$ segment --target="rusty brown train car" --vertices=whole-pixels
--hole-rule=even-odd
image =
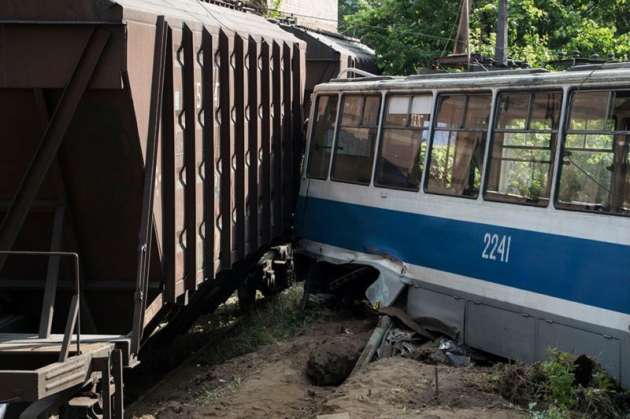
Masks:
[[[0,9],[0,414],[38,417],[68,406],[68,401],[85,388],[96,389],[99,396],[92,407],[105,417],[123,417],[122,370],[137,363],[137,354],[155,324],[186,311],[181,307],[203,304],[218,295],[228,296],[264,254],[286,237],[290,229],[297,175],[296,147],[301,144],[305,43],[256,14],[195,0],[3,0]]]

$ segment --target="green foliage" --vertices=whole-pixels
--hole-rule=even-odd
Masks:
[[[550,61],[558,58],[559,52],[569,53],[577,49],[583,57],[595,54],[605,57],[610,53],[620,58],[630,54],[630,1],[624,0],[509,0],[509,45],[511,58],[527,61],[533,66],[549,66]],[[340,29],[349,34],[359,37],[362,41],[376,50],[378,63],[382,71],[388,74],[409,74],[429,65],[433,57],[451,52],[456,32],[460,0],[340,0]],[[472,2],[471,23],[471,51],[492,56],[494,52],[497,0],[476,0]]]
[[[532,419],[566,419],[570,418],[570,412],[564,409],[560,408],[556,406],[550,406],[547,410],[539,411],[535,410],[536,405],[534,402],[530,407],[530,414],[532,415]]]
[[[361,0],[339,0],[338,9],[338,13],[339,25],[338,30],[343,33],[349,30],[345,23],[344,17],[355,14],[360,10],[361,6]]]
[[[548,360],[542,363],[542,371],[547,378],[547,380],[544,386],[544,390],[552,404],[561,410],[568,410],[574,407],[576,403],[576,388],[574,385],[574,373],[575,367],[573,363],[574,359],[572,355],[552,349]]]
[[[281,12],[279,11],[282,1],[283,0],[270,0],[265,10],[267,11],[265,13],[268,18],[277,19],[281,18],[282,16]],[[261,1],[262,2],[265,0]]]
[[[606,373],[599,365],[595,364],[590,383],[585,387],[575,383],[575,356],[550,348],[547,360],[532,365],[518,364],[511,364],[500,367],[497,379],[497,391],[504,397],[511,402],[527,408],[533,419],[563,419],[618,418],[623,416],[630,406],[630,399],[629,394],[619,387]]]

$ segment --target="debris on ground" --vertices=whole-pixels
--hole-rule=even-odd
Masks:
[[[391,328],[385,336],[382,343],[377,351],[378,358],[385,358],[394,356],[411,357],[420,345],[427,340],[419,337],[418,338],[415,332],[398,328]]]
[[[396,316],[395,318],[400,321],[402,327],[392,326],[386,330],[378,346],[376,353],[378,358],[385,358],[399,356],[416,360],[431,364],[442,364],[460,367],[465,367],[473,364],[486,364],[488,360],[486,356],[463,345],[458,345],[455,341],[444,337],[438,338],[426,329],[420,327],[414,321],[389,307],[387,312]],[[431,335],[431,339],[426,338]]]
[[[377,325],[370,336],[351,373],[354,374],[366,365],[373,359],[382,343],[384,337],[392,327],[392,319],[388,316],[381,316]]]
[[[387,315],[396,319],[402,323],[407,328],[414,331],[419,335],[427,339],[432,340],[441,335],[456,339],[458,335],[458,332],[442,322],[439,319],[424,317],[417,319],[412,319],[402,308],[392,306],[381,308],[378,313]]]
[[[439,349],[444,353],[450,364],[454,366],[459,367],[469,366],[471,363],[471,357],[468,352],[463,346],[459,346],[449,339],[440,339],[439,345]]]

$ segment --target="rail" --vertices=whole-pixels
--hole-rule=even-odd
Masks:
[[[30,256],[38,256],[61,257],[72,258],[74,261],[75,281],[75,290],[70,307],[66,323],[62,345],[59,358],[59,362],[65,362],[68,357],[69,348],[73,331],[76,327],[76,351],[78,356],[81,352],[80,347],[81,333],[80,310],[80,274],[79,255],[73,252],[37,251],[0,251],[0,255],[4,255],[9,256],[13,255]],[[53,299],[49,304],[55,304]]]

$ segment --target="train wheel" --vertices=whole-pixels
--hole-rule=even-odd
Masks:
[[[262,284],[261,291],[266,297],[274,295],[294,285],[295,283],[295,267],[292,249],[290,245],[284,245],[273,248],[262,260]]]

